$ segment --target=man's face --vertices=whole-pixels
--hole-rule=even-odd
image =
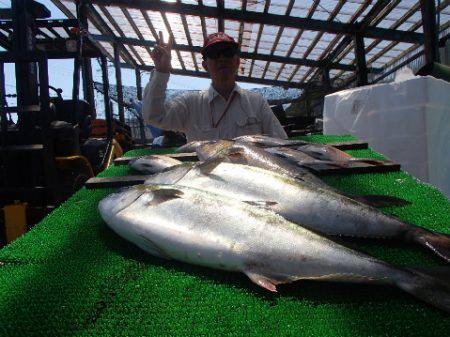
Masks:
[[[208,71],[213,82],[234,82],[239,67],[240,59],[237,52],[237,48],[229,44],[218,44],[217,46],[213,46],[207,51],[206,56],[202,63],[203,67]]]

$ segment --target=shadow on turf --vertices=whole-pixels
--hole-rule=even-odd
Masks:
[[[167,260],[152,256],[133,244],[120,237],[105,225],[101,231],[101,235],[107,248],[114,251],[125,259],[136,262],[149,268],[155,267],[163,267],[168,270],[172,270],[177,274],[183,273],[214,284],[220,284],[229,288],[240,288],[268,302],[270,306],[276,306],[282,297],[294,298],[300,301],[305,301],[313,306],[338,305],[347,304],[353,306],[360,306],[369,305],[375,307],[381,307],[390,302],[393,306],[426,306],[434,312],[441,312],[423,303],[397,288],[372,284],[364,284],[333,282],[321,282],[304,280],[277,286],[278,293],[274,293],[262,288],[251,282],[247,276],[241,273],[213,269],[189,264],[173,260]],[[356,247],[360,240],[353,240],[348,245]],[[394,244],[387,242],[388,246]]]

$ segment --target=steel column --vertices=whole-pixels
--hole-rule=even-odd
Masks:
[[[50,125],[51,121],[49,106],[49,90],[48,67],[48,62],[45,56],[41,56],[39,62],[39,76],[40,98],[40,110],[39,115],[41,130],[42,143],[44,146],[44,153],[43,160],[45,185],[50,187],[50,197],[57,205],[61,200],[60,191],[58,187],[58,175],[54,158],[54,144],[51,135]]]
[[[89,103],[93,110],[95,115],[95,102],[93,85],[93,81],[91,59],[88,57],[83,57],[81,67],[82,65],[82,73],[83,85],[84,99]],[[88,31],[87,6],[83,0],[80,5],[80,15],[79,19],[81,24],[79,25],[81,34]]]
[[[6,107],[6,101],[5,97],[6,91],[5,85],[4,64],[5,63],[0,63],[0,114],[1,122],[0,120],[1,126],[1,146],[6,146],[7,134],[7,115],[5,109],[4,111],[4,107]]]
[[[438,28],[436,22],[436,8],[434,0],[420,0],[420,4],[422,17],[424,36],[424,40],[425,54],[426,63],[439,62],[438,32]]]
[[[137,95],[137,99],[140,101],[142,101],[142,89],[141,78],[141,74],[140,70],[136,68],[135,71],[136,81]]]
[[[115,43],[114,46],[114,63],[116,79],[117,95],[119,118],[120,122],[126,123],[125,122],[124,112],[123,97],[123,90],[122,86],[121,69],[119,53],[120,53],[120,47],[119,45]]]
[[[11,2],[13,15],[12,19],[14,32],[13,39],[13,50],[18,54],[23,54],[34,50],[35,40],[32,24],[34,19],[29,11],[31,5],[28,0],[16,0]],[[38,104],[37,71],[36,62],[16,62],[15,66],[16,76],[17,106],[26,106]]]
[[[74,109],[73,110],[75,115],[71,116],[72,122],[77,122],[79,117],[79,103],[78,105],[79,98],[80,76],[80,71],[82,60],[83,36],[80,30],[76,34],[77,41],[76,39],[76,55],[74,59],[73,85],[72,97]],[[77,16],[80,20],[82,9],[83,3],[82,1],[77,4]]]
[[[140,71],[137,67],[135,70],[136,78],[137,98],[138,100],[142,102],[142,94],[141,75]],[[137,117],[139,124],[140,131],[141,143],[144,144],[146,140],[145,137],[145,128],[142,114],[142,110],[141,108],[141,112]]]
[[[108,68],[107,63],[107,59],[105,56],[101,56],[102,79],[103,83],[104,102],[105,116],[106,121],[107,125],[107,138],[111,141],[113,137],[112,125],[113,115],[112,117],[112,112],[110,107],[109,86]]]
[[[329,68],[326,67],[322,69],[322,80],[323,86],[325,93],[326,93],[330,92],[332,88],[331,83],[329,71]]]
[[[363,86],[368,84],[368,71],[366,62],[364,42],[364,37],[358,33],[354,37],[355,52],[354,50],[357,68],[356,72],[357,78],[357,86]]]

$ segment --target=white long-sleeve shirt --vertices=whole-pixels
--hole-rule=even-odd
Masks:
[[[169,102],[165,102],[167,83],[169,79],[169,73],[162,73],[154,70],[150,80],[145,89],[144,93],[142,111],[144,120],[155,126],[164,129],[184,132],[188,141],[200,140],[231,139],[238,136],[256,134],[262,134],[279,138],[287,138],[287,135],[265,99],[260,94],[245,90],[236,85],[228,100],[222,97],[211,85],[208,90],[182,95]],[[217,127],[213,126],[219,119],[228,104],[231,99],[229,107]]]

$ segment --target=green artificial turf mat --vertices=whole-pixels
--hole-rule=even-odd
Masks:
[[[215,270],[152,257],[116,235],[101,219],[97,210],[98,201],[115,190],[111,189],[87,190],[83,188],[26,234],[0,251],[0,336],[249,336],[446,336],[450,328],[450,319],[448,315],[417,300],[397,288],[390,287],[303,281],[279,287],[279,293],[271,293],[252,284],[245,275]],[[412,202],[409,206],[384,208],[385,211],[409,222],[450,234],[450,202],[433,187],[419,182],[405,172],[388,173],[344,175],[322,177],[326,182],[348,193],[363,194],[387,194],[401,197]],[[397,242],[376,240],[350,240],[348,244],[399,266],[445,266],[445,263],[419,248]],[[300,138],[317,142],[331,142],[354,140],[349,136],[313,136]],[[131,174],[131,170],[126,166],[114,166],[100,174],[104,177]],[[371,150],[346,151],[357,157],[381,157]],[[128,151],[127,157],[152,153],[147,150]]]

